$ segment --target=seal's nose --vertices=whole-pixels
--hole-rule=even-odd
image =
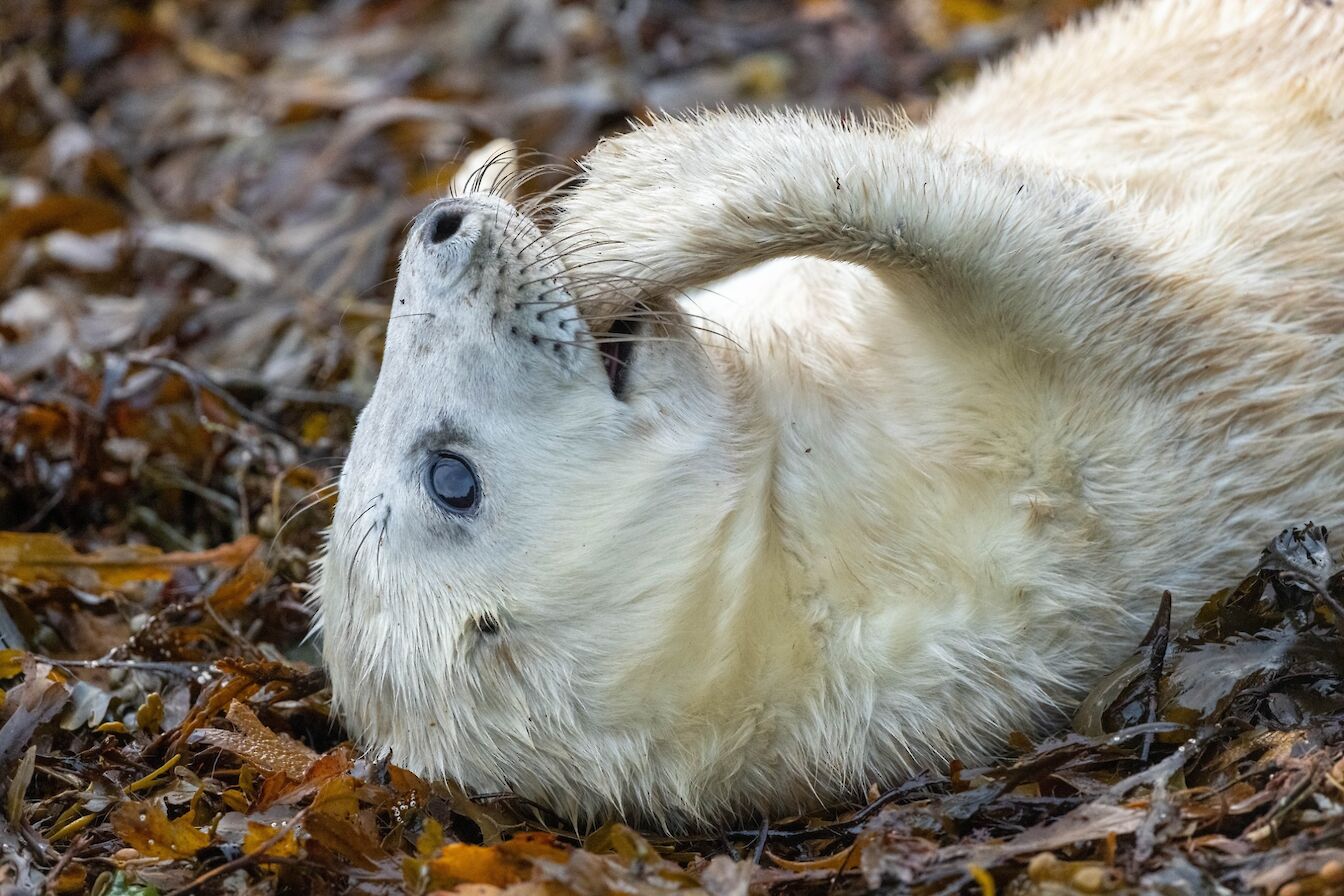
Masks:
[[[464,217],[462,210],[453,208],[436,211],[424,232],[424,241],[430,245],[437,245],[452,239],[460,230]]]

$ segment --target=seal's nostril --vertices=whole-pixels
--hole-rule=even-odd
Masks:
[[[439,244],[453,237],[459,230],[463,220],[463,214],[459,211],[447,211],[439,214],[434,218],[428,238],[431,244]]]

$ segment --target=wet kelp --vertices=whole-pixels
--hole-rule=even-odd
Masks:
[[[1078,8],[1079,2],[915,2],[898,7],[835,0],[731,4],[442,3],[418,0],[337,3],[177,0],[131,4],[13,0],[0,5],[0,614],[0,888],[19,893],[495,893],[800,892],[1245,892],[1344,893],[1340,582],[1323,529],[1285,532],[1244,582],[1214,596],[1190,626],[1174,626],[1157,605],[1152,633],[1059,731],[1037,743],[1019,736],[996,766],[937,768],[819,817],[744,821],[742,828],[673,839],[616,826],[580,833],[505,794],[475,798],[357,754],[338,725],[310,644],[306,581],[354,418],[374,381],[401,228],[447,184],[466,148],[503,136],[547,154],[525,162],[537,190],[559,178],[544,162],[565,164],[634,114],[699,104],[793,102],[846,110],[901,101],[917,116],[942,81],[970,73],[976,61]]]
[[[1,843],[17,892],[243,892],[392,893],[454,889],[483,895],[499,888],[591,894],[669,891],[827,893],[889,888],[904,892],[1203,892],[1329,893],[1344,887],[1344,573],[1331,559],[1324,528],[1306,527],[1277,537],[1246,580],[1211,597],[1188,627],[1173,631],[1165,601],[1144,644],[1089,696],[1069,729],[1036,743],[1018,735],[1001,765],[930,770],[866,802],[825,816],[762,821],[759,827],[677,838],[642,835],[617,824],[581,833],[506,795],[473,800],[460,791],[356,754],[333,719],[322,674],[308,664],[262,657],[207,660],[205,654],[231,644],[264,583],[253,538],[195,555],[80,553],[37,535],[46,552],[41,562],[15,562],[16,535],[0,543],[0,572],[21,584],[27,626],[65,628],[70,614],[137,610],[144,622],[135,636],[94,661],[59,660],[11,649],[0,655],[5,697],[0,753],[8,783]],[[93,596],[99,579],[118,588]]]

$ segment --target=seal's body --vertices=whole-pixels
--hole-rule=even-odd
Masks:
[[[929,124],[846,123],[808,114],[724,114],[657,123],[601,145],[549,237],[494,197],[448,199],[428,209],[407,241],[379,385],[357,428],[318,588],[334,697],[354,733],[410,769],[487,790],[507,788],[577,817],[623,812],[669,823],[802,809],[927,765],[984,759],[1010,733],[1058,715],[1137,642],[1167,588],[1185,611],[1215,583],[1240,572],[1268,532],[1295,522],[1344,518],[1344,10],[1281,0],[1191,0],[1114,8],[1029,49],[946,102]],[[717,326],[705,327],[664,296],[719,280],[689,300]]]

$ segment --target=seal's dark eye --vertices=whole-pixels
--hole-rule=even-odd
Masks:
[[[464,513],[475,509],[479,499],[479,489],[475,473],[464,459],[455,455],[446,454],[439,456],[432,461],[428,473],[428,483],[431,493],[437,502],[448,511],[455,513]]]

